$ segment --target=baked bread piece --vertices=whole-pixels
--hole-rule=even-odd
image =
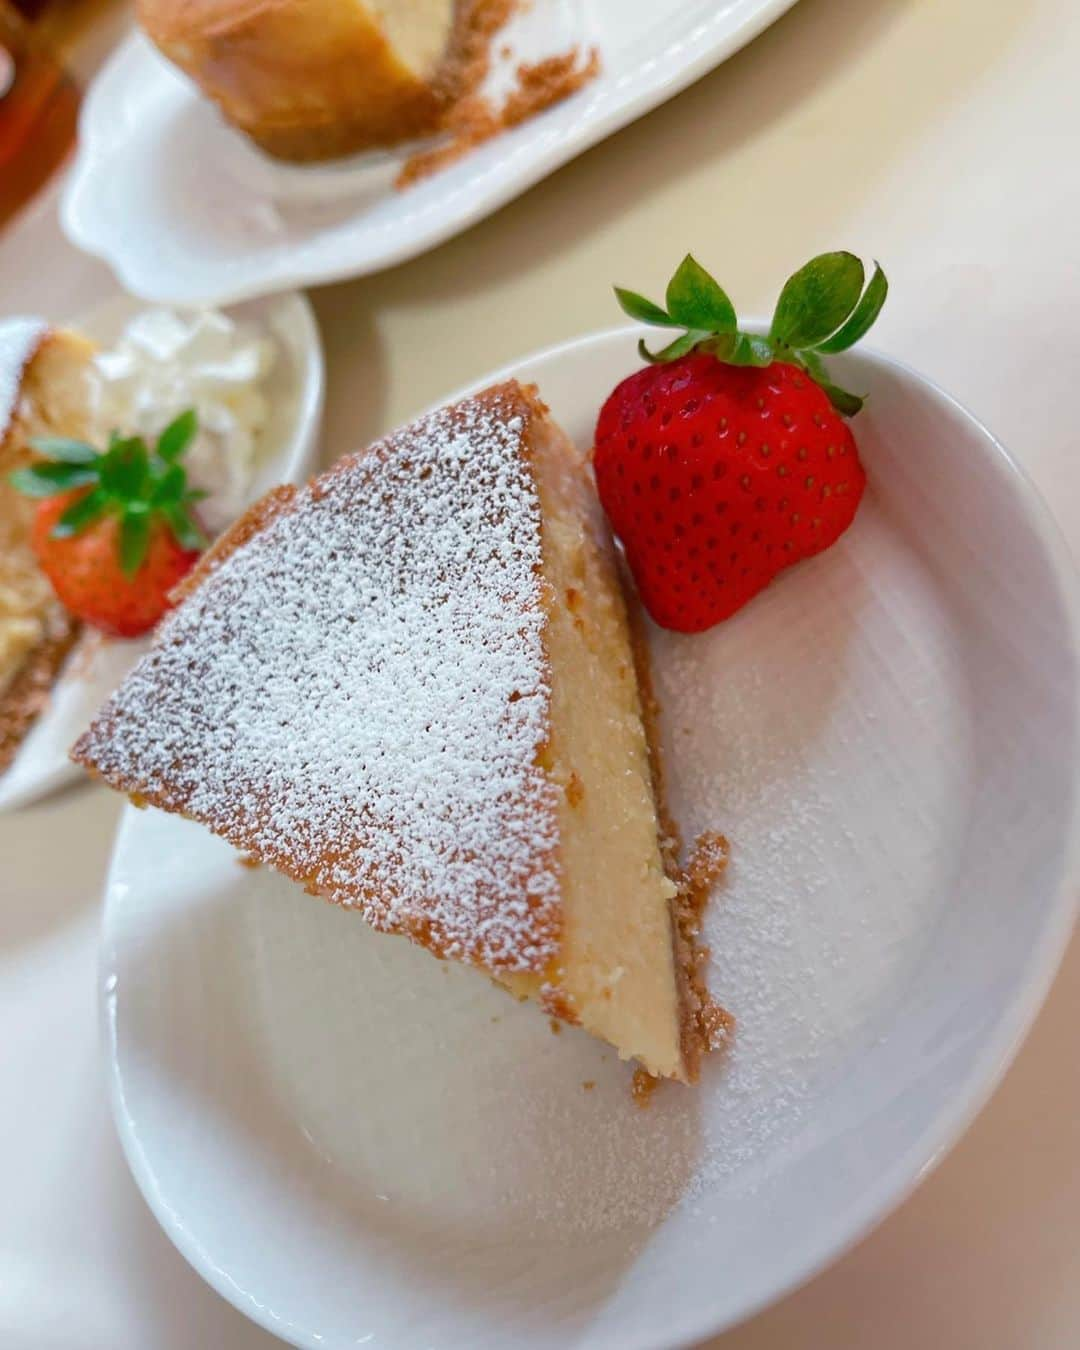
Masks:
[[[186,815],[333,902],[356,908],[376,929],[407,935],[439,955],[477,966],[518,995],[602,1038],[658,1076],[692,1078],[702,1038],[683,965],[694,959],[672,924],[676,889],[665,870],[642,706],[612,541],[584,458],[549,417],[533,391],[510,382],[441,410],[344,460],[303,489],[277,488],[214,545],[182,586],[183,602],[161,625],[154,644],[72,751],[77,761],[135,800]]]
[[[49,582],[38,566],[29,540],[36,504],[9,485],[9,474],[34,458],[28,442],[34,436],[57,435],[80,438],[87,435],[91,344],[77,334],[28,319],[12,319],[0,323],[0,773],[9,764],[27,731],[47,701],[53,680],[78,631],[55,596]]]
[[[294,162],[330,159],[374,147],[389,146],[434,132],[457,94],[476,46],[477,29],[487,30],[490,0],[137,0],[138,22],[166,57],[184,71],[217,104],[226,119],[271,155]]]

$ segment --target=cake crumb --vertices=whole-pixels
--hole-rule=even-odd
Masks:
[[[579,806],[584,797],[584,788],[581,780],[577,773],[572,771],[565,790],[568,803],[573,808]]]
[[[706,1037],[709,1050],[715,1051],[727,1046],[733,1036],[737,1021],[733,1015],[710,998],[701,1010],[699,1020]]]
[[[659,1084],[660,1080],[650,1074],[643,1068],[637,1068],[634,1073],[631,1082],[631,1094],[636,1105],[640,1108],[645,1109],[650,1105],[652,1096]]]
[[[565,991],[546,981],[540,988],[537,1001],[542,1010],[560,1021],[574,1025],[581,1025],[571,997]]]
[[[595,1087],[595,1080],[585,1080],[582,1084],[583,1091],[592,1091]]]
[[[568,51],[533,64],[522,63],[517,70],[517,88],[508,96],[502,111],[502,127],[516,126],[575,93],[597,76],[600,70],[599,54],[596,48],[591,49],[586,60],[581,64],[579,49],[575,47]]]
[[[499,110],[490,100],[476,91],[487,72],[489,57],[485,54],[482,60],[483,68],[478,77],[471,71],[462,81],[462,93],[446,114],[445,127],[449,135],[447,140],[431,148],[417,151],[405,161],[395,181],[395,187],[400,190],[430,176],[462,158],[473,149],[573,95],[600,72],[599,52],[593,47],[585,61],[581,63],[579,47],[533,64],[521,63],[516,72],[517,83]]]
[[[250,854],[239,854],[236,860],[240,866],[250,870],[255,870],[261,868],[261,863],[258,858]]]
[[[550,1030],[553,1035],[561,1035],[562,1024],[557,1018],[551,1018],[549,1022]]]
[[[709,958],[709,948],[699,941],[704,911],[712,889],[727,867],[730,850],[727,839],[717,831],[706,831],[699,836],[692,849],[686,865],[675,874],[678,894],[673,905],[677,946],[687,953],[688,959],[684,967],[688,985],[687,996],[700,1049],[707,1052],[718,1050],[730,1041],[735,1025],[735,1018],[712,997],[704,977],[704,970]],[[691,1074],[696,1077],[697,1065],[691,1064]]]

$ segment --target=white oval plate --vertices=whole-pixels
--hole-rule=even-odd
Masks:
[[[376,154],[330,165],[299,167],[272,162],[221,121],[215,109],[138,34],[129,38],[100,73],[83,106],[78,154],[67,181],[61,209],[62,226],[75,245],[106,260],[131,292],[160,302],[221,304],[272,291],[370,273],[419,254],[482,219],[564,163],[684,88],[735,52],[795,2],[787,0],[537,0],[506,34],[521,60],[594,44],[601,53],[604,73],[577,96],[472,153],[457,164],[402,193],[391,186],[404,154]]]
[[[286,294],[234,307],[231,317],[256,321],[276,336],[281,364],[270,384],[270,416],[262,436],[251,500],[255,500],[276,483],[303,480],[312,472],[317,452],[324,396],[324,364],[319,330],[309,302],[300,294]],[[67,758],[69,749],[100,706],[145,648],[145,640],[107,641],[91,633],[78,642],[55,683],[48,705],[26,736],[9,768],[0,775],[0,811],[18,808],[86,775]],[[116,341],[130,317],[146,306],[126,296],[117,296],[74,320],[72,325],[101,344]]]
[[[600,1044],[514,1003],[473,972],[449,966],[262,871],[252,872],[198,826],[154,812],[125,813],[108,884],[102,968],[105,1037],[115,1118],[132,1171],[163,1228],[196,1269],[243,1312],[298,1346],[645,1350],[687,1344],[740,1319],[811,1274],[886,1214],[958,1137],[1006,1068],[1049,986],[1072,922],[1077,871],[1080,659],[1072,566],[1036,493],[990,434],[934,385],[886,358],[866,353],[836,362],[846,384],[872,395],[856,426],[872,484],[854,527],[834,549],[783,577],[735,618],[704,636],[653,635],[673,804],[686,832],[719,825],[734,843],[730,876],[709,908],[713,989],[739,1019],[733,1051],[709,1063],[697,1090],[665,1085],[644,1112],[630,1102],[628,1069]],[[499,372],[535,380],[568,432],[587,444],[601,399],[637,362],[632,332],[575,341]]]

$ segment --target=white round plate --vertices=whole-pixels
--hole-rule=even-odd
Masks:
[[[664,1084],[644,1111],[630,1101],[630,1069],[600,1044],[511,1001],[476,973],[447,965],[266,873],[244,869],[230,849],[186,821],[129,809],[119,835],[105,902],[102,1002],[112,1098],[121,1139],[136,1179],[167,1234],[202,1275],[247,1315],[299,1346],[546,1350],[682,1346],[740,1319],[808,1276],[883,1217],[956,1139],[1004,1072],[1048,988],[1072,922],[1077,871],[1080,659],[1072,566],[1034,489],[987,431],[935,386],[885,357],[862,354],[835,362],[847,385],[871,395],[856,427],[872,484],[854,526],[834,549],[781,578],[741,613],[704,636],[652,634],[673,803],[687,835],[714,825],[731,838],[734,861],[708,912],[712,988],[739,1020],[733,1049],[708,1063],[697,1089]],[[536,381],[564,427],[587,444],[601,399],[636,363],[635,334],[624,331],[579,340],[501,371]]]
[[[284,481],[300,482],[312,473],[317,451],[324,396],[324,367],[321,341],[314,314],[305,296],[286,294],[237,306],[229,311],[232,317],[256,322],[276,336],[281,364],[270,383],[270,415],[263,434],[250,500],[255,500],[274,485]],[[109,641],[89,634],[77,644],[55,683],[48,705],[26,736],[9,768],[0,775],[0,811],[18,808],[86,775],[67,758],[69,749],[100,706],[145,649],[145,640]],[[72,321],[74,327],[100,343],[114,343],[131,317],[146,306],[126,296],[117,296]]]
[[[405,152],[374,154],[327,165],[301,167],[272,162],[221,120],[214,108],[138,34],[124,44],[96,79],[83,108],[77,157],[67,180],[61,211],[62,226],[75,245],[108,261],[129,291],[149,299],[172,303],[224,303],[287,287],[309,285],[377,271],[425,251],[488,215],[572,158],[681,90],[743,46],[795,2],[785,0],[534,0],[495,43],[509,42],[515,62],[595,45],[603,61],[603,74],[576,96],[468,155],[461,161],[402,193],[392,187]]]

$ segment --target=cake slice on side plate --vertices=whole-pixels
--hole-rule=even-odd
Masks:
[[[0,322],[0,773],[6,768],[47,699],[57,672],[76,635],[76,627],[61,605],[36,560],[30,541],[36,503],[19,494],[9,482],[10,474],[34,460],[29,442],[35,436],[85,437],[87,429],[89,400],[88,374],[93,346],[76,334],[31,319],[17,318]]]
[[[511,9],[505,0],[306,0],[284,4],[258,0],[137,0],[138,21],[163,54],[188,74],[219,107],[226,118],[272,156],[295,161],[325,160],[434,133],[446,110],[470,80],[472,64],[484,55],[488,39]]]
[[[282,488],[264,498],[211,548],[182,587],[185,596],[146,655],[72,751],[78,761],[135,800],[186,815],[330,901],[355,908],[378,930],[407,934],[439,956],[475,965],[518,995],[606,1040],[655,1075],[692,1080],[711,1019],[668,870],[630,633],[612,544],[586,462],[531,391],[509,382],[435,413],[340,463],[302,489]]]

